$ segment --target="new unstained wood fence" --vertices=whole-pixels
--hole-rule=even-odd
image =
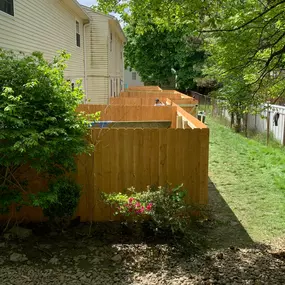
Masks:
[[[92,140],[96,147],[94,153],[90,156],[83,156],[79,158],[78,163],[77,181],[83,186],[83,191],[77,215],[80,216],[82,221],[101,221],[108,220],[113,218],[109,207],[106,207],[100,198],[101,192],[111,193],[114,192],[121,192],[125,189],[132,186],[139,190],[143,190],[149,185],[164,185],[169,184],[176,186],[183,183],[184,187],[187,191],[187,200],[195,203],[206,204],[208,200],[208,152],[209,134],[208,129],[200,129],[195,129],[92,129]]]
[[[197,111],[198,101],[194,98],[173,90],[156,91],[142,90],[138,88],[134,90],[129,90],[129,89],[124,92],[122,92],[120,97],[110,99],[110,105],[126,105],[133,106],[131,105],[142,106],[152,106],[155,104],[155,100],[158,99],[162,102],[171,106],[173,102],[178,105],[195,117],[197,115]]]
[[[130,86],[129,85],[128,90],[138,90],[153,91],[162,91],[162,89],[158,86]]]
[[[82,111],[88,114],[92,114],[101,111],[100,117],[100,121],[130,121],[128,122],[135,121],[171,121],[171,127],[174,128],[176,127],[176,123],[177,107],[173,106],[158,107],[156,106],[136,106],[114,105],[80,105],[77,111]]]
[[[76,215],[81,217],[81,221],[106,221],[114,218],[109,207],[104,204],[101,199],[101,193],[121,192],[132,186],[139,190],[144,190],[149,185],[163,186],[169,184],[174,187],[183,184],[187,192],[187,201],[200,204],[206,204],[208,200],[208,164],[209,142],[209,129],[203,124],[172,101],[172,106],[161,107],[137,105],[130,106],[114,105],[80,105],[77,111],[84,111],[91,114],[101,110],[101,121],[171,121],[172,128],[164,129],[147,128],[133,129],[116,128],[114,124],[112,128],[91,128],[91,135],[92,141],[95,146],[95,151],[90,155],[83,155],[77,158],[78,169],[75,175],[76,180],[82,187],[82,194]],[[43,220],[43,213],[38,209],[26,207],[12,217],[20,220],[37,222]],[[31,181],[31,192],[41,191],[46,182],[28,169],[24,177]]]

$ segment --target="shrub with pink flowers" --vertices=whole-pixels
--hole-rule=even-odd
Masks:
[[[147,203],[139,201],[137,198],[133,197],[129,197],[126,203],[121,203],[121,204],[117,206],[117,213],[123,214],[128,216],[133,215],[139,216],[142,215],[149,215],[151,212],[153,204],[154,203],[150,202]]]
[[[102,197],[105,203],[111,206],[114,210],[114,215],[120,215],[128,221],[141,221],[148,218],[152,224],[155,230],[164,230],[171,231],[172,233],[185,231],[190,221],[189,208],[190,206],[186,204],[185,199],[186,191],[180,186],[175,188],[165,187],[147,187],[146,191],[138,192],[133,187],[128,189],[123,193],[113,193],[109,194],[103,193]]]

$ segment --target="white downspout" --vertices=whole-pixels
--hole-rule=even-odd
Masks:
[[[84,42],[84,76],[85,96],[85,103],[89,102],[88,101],[88,88],[87,83],[88,85],[87,74],[87,50],[86,33],[86,28],[90,26],[90,23],[86,23],[88,24],[84,24],[83,32]]]

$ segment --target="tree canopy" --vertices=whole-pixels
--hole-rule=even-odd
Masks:
[[[136,31],[141,34],[148,33],[152,28],[151,23],[156,25],[162,30],[174,30],[178,27],[183,27],[185,34],[191,30],[193,36],[198,36],[203,39],[206,52],[210,55],[204,68],[204,74],[221,82],[223,86],[218,94],[230,102],[234,99],[235,103],[242,104],[242,112],[247,112],[261,102],[271,99],[275,100],[284,96],[285,90],[284,76],[285,30],[284,22],[285,18],[285,0],[207,0],[203,1],[197,0],[148,0],[144,1],[132,0],[98,0],[98,8],[105,12],[114,11],[121,14],[123,20],[128,23],[136,21]]]
[[[170,87],[174,85],[174,71],[177,75],[177,85],[179,89],[191,89],[195,88],[195,84],[194,79],[201,76],[201,71],[205,56],[205,52],[201,49],[202,41],[189,35],[187,35],[183,29],[177,30],[162,30],[157,27],[157,25],[152,25],[153,29],[146,33],[141,34],[136,32],[135,25],[130,24],[125,28],[128,39],[125,49],[126,61],[126,67],[130,67],[138,71],[144,82],[153,85],[159,85],[163,87]]]

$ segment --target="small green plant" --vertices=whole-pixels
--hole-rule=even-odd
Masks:
[[[80,194],[81,190],[79,185],[75,182],[67,178],[61,178],[49,184],[48,192],[41,192],[36,195],[31,196],[33,206],[41,207],[45,216],[48,217],[51,222],[59,226],[63,226],[69,223],[70,219],[71,219],[75,212],[80,198]]]
[[[142,192],[138,192],[133,188],[129,188],[126,193],[113,193],[109,194],[103,193],[103,201],[115,209],[115,215],[121,215],[128,220],[138,221],[143,219],[149,217],[152,224],[155,230],[169,231],[173,234],[185,232],[191,220],[190,215],[191,206],[186,204],[185,199],[186,191],[180,186],[175,188],[165,187],[147,187],[146,191]]]

